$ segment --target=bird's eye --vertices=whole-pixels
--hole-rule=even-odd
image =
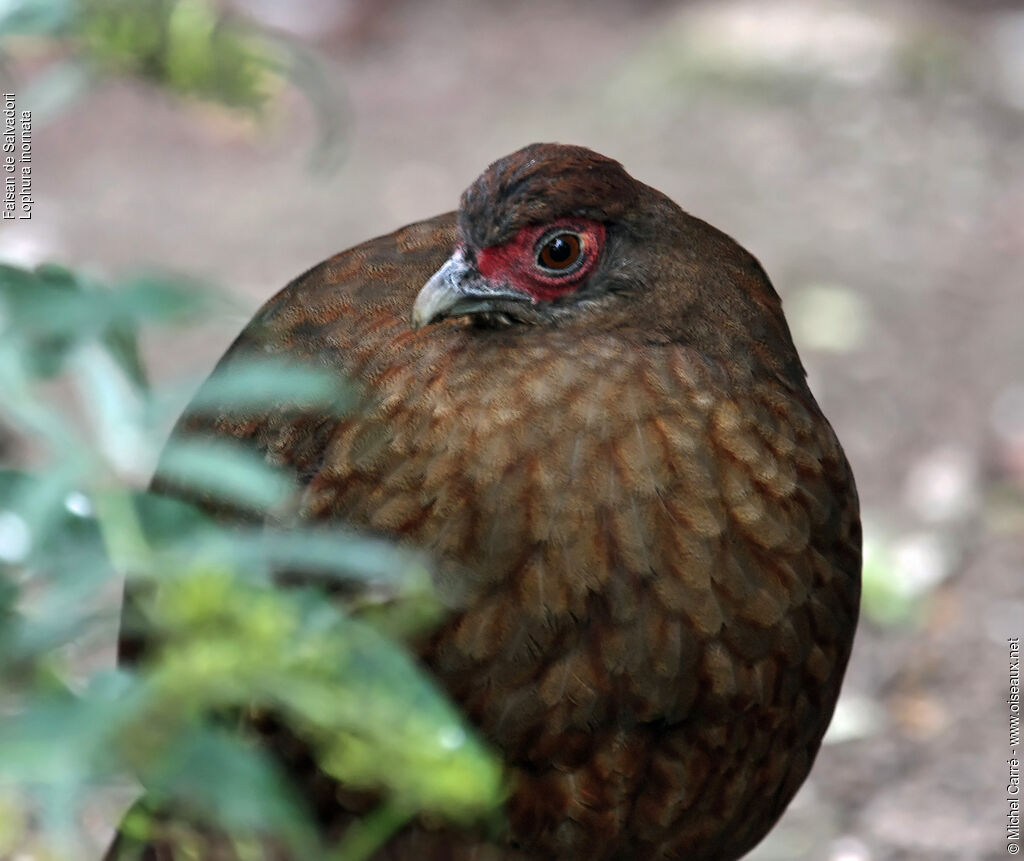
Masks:
[[[582,238],[578,234],[571,232],[563,231],[542,240],[537,256],[537,262],[540,268],[556,274],[564,274],[578,266],[584,257],[584,246]]]

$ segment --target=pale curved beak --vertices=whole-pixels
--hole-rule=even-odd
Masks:
[[[486,280],[466,258],[462,250],[457,250],[424,285],[419,292],[414,303],[411,316],[412,329],[419,329],[446,318],[491,311],[497,301],[529,301],[529,297],[500,285],[496,286]]]

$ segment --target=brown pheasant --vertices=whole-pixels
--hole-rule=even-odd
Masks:
[[[438,563],[438,588],[452,615],[419,649],[419,657],[506,760],[513,790],[502,836],[456,835],[420,824],[405,829],[383,852],[388,858],[736,859],[764,837],[806,777],[833,711],[853,639],[859,604],[860,528],[854,480],[839,443],[810,393],[775,291],[757,261],[733,240],[628,175],[617,162],[580,147],[538,143],[494,163],[464,192],[459,210],[408,227],[335,256],[303,275],[269,301],[236,341],[228,356],[273,352],[327,364],[364,387],[362,407],[347,418],[296,422],[286,407],[246,421],[186,414],[176,434],[215,433],[246,440],[269,460],[292,470],[304,486],[300,517],[374,530],[429,551]],[[341,824],[344,793],[328,793],[318,806]],[[130,637],[121,646],[129,658],[139,647]]]

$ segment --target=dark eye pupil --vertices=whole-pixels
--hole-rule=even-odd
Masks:
[[[556,238],[548,245],[548,255],[551,260],[556,263],[563,263],[569,260],[573,252],[570,243],[561,238]]]
[[[543,267],[550,270],[567,271],[577,263],[581,257],[582,245],[580,238],[572,233],[562,233],[547,240],[541,249],[538,258],[538,263]]]

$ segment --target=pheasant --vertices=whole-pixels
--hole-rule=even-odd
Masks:
[[[447,618],[415,648],[417,657],[504,758],[511,789],[502,833],[457,833],[420,821],[405,828],[381,851],[380,858],[577,859],[737,859],[770,830],[807,776],[835,706],[857,623],[860,586],[860,524],[854,479],[839,443],[807,385],[777,294],[757,260],[727,236],[629,175],[618,162],[576,145],[533,144],[493,163],[463,194],[458,211],[422,221],[334,256],[292,282],[261,309],[227,354],[271,353],[328,366],[362,386],[361,406],[348,416],[300,422],[284,407],[247,420],[187,411],[174,434],[234,437],[293,473],[301,484],[300,518],[381,533],[430,553]],[[305,787],[329,827],[351,821],[345,792],[320,776]],[[136,634],[125,633],[121,653],[130,661],[142,648]]]

